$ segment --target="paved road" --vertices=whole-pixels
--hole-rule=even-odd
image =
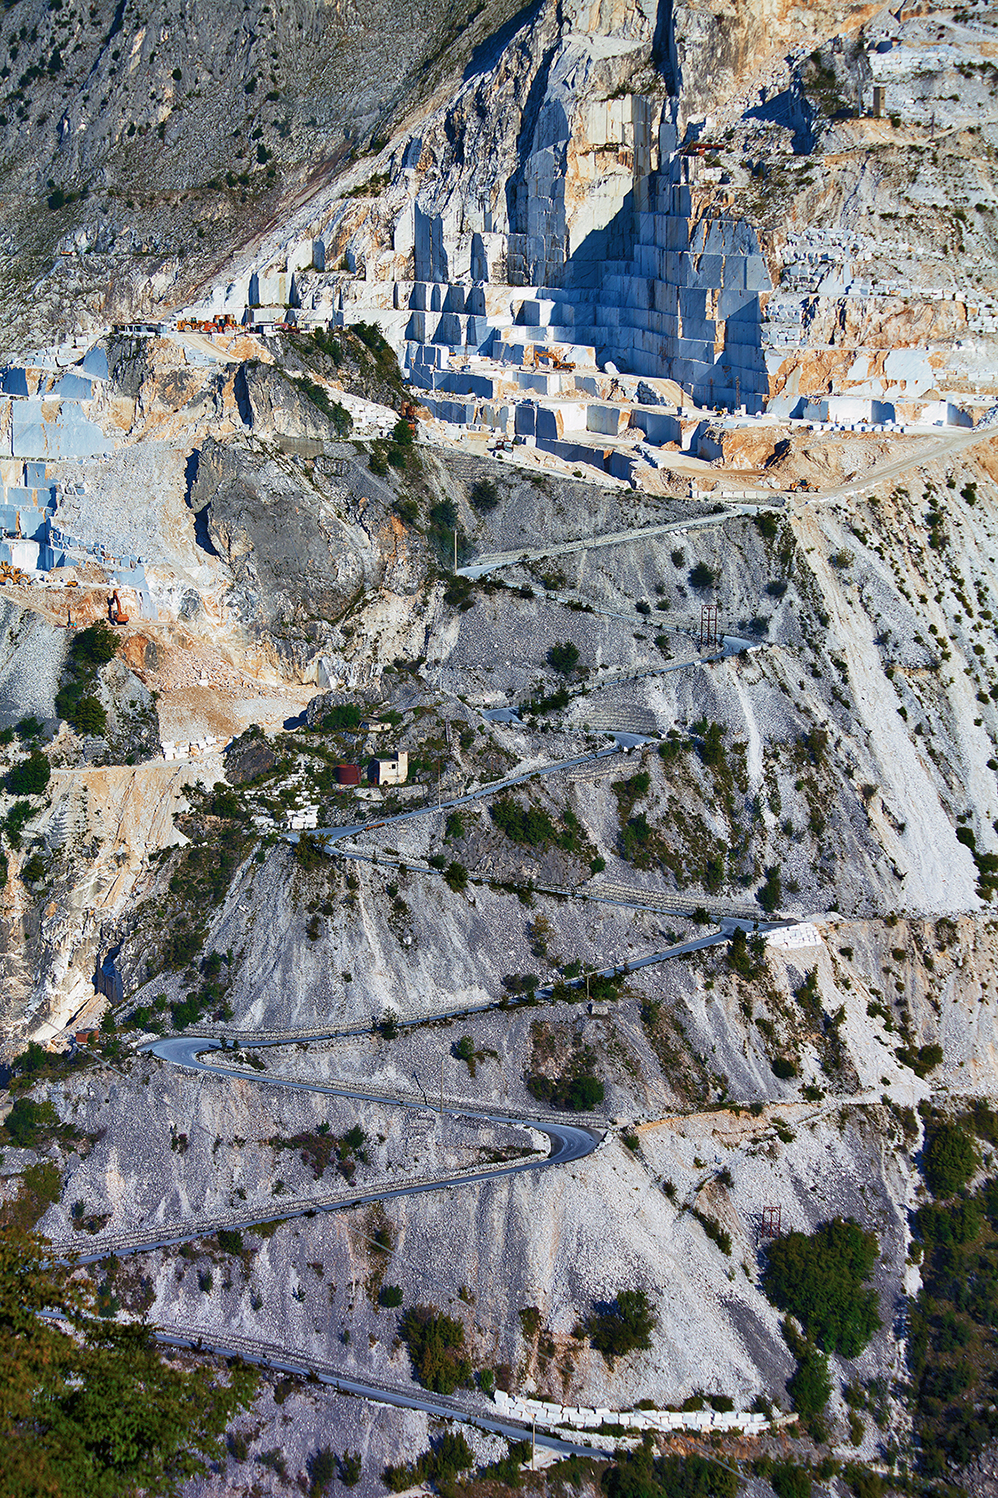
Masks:
[[[363,1204],[433,1191],[451,1186],[492,1181],[512,1174],[570,1163],[593,1153],[603,1135],[599,1131],[561,1120],[513,1114],[495,1109],[465,1105],[444,1107],[444,1116],[469,1118],[482,1122],[532,1128],[548,1136],[551,1147],[549,1155],[486,1168],[455,1171],[394,1186],[384,1184],[334,1197],[304,1199],[289,1207],[275,1203],[275,1210],[245,1209],[198,1222],[139,1229],[103,1237],[93,1253],[80,1255],[79,1263],[97,1262],[110,1256],[150,1251],[198,1239],[227,1226],[247,1227],[261,1219],[287,1220],[320,1211],[335,1211]],[[292,1080],[202,1057],[223,1050],[221,1040],[185,1035],[145,1043],[142,1049],[183,1070],[214,1074],[257,1084],[387,1104],[422,1112],[437,1112],[424,1097],[393,1095],[354,1084],[322,1084]],[[243,1035],[243,1042],[258,1047],[277,1045],[299,1036],[259,1040]],[[347,1032],[324,1031],[308,1037],[315,1040],[338,1038]]]
[[[805,497],[799,492],[779,491],[761,492],[757,503],[726,506],[722,512],[623,531],[606,533],[532,549],[525,549],[481,556],[457,570],[462,575],[475,579],[489,572],[528,561],[539,560],[665,535],[703,529],[725,524],[732,519],[756,515],[763,509],[784,508],[788,504],[808,507],[854,497],[885,480],[894,478],[989,439],[998,439],[998,427],[968,429],[933,442],[915,455],[910,453],[895,461],[872,469],[843,485]],[[723,503],[723,491],[707,496]]]
[[[239,1356],[245,1361],[258,1364],[277,1371],[317,1378],[319,1382],[346,1393],[355,1394],[393,1407],[419,1409],[439,1418],[455,1419],[503,1436],[512,1441],[521,1441],[530,1435],[531,1427],[482,1415],[479,1410],[467,1403],[445,1396],[421,1396],[375,1381],[362,1380],[332,1371],[332,1366],[317,1360],[290,1361],[285,1351],[271,1344],[232,1334],[222,1343],[192,1327],[156,1330],[157,1340],[166,1345],[216,1353],[222,1356]],[[614,1450],[564,1440],[538,1431],[534,1437],[536,1445],[564,1454],[610,1459]]]
[[[323,837],[329,842],[335,842],[362,832],[410,820],[471,803],[500,793],[507,788],[527,783],[536,777],[546,776],[626,752],[619,743],[591,753],[554,762],[501,781],[492,782],[473,792],[451,798],[436,805],[432,804],[401,813],[397,813],[365,823],[315,829],[314,835]],[[300,834],[292,832],[285,835],[288,841],[296,842]]]
[[[956,435],[948,436],[932,443],[916,456],[909,454],[895,461],[872,469],[845,484],[834,489],[803,497],[798,494],[790,496],[797,504],[808,507],[856,496],[888,479],[900,477],[929,463],[964,450],[988,439],[998,439],[998,427],[962,430]]]
[[[675,521],[556,543],[540,548],[518,550],[482,556],[458,569],[458,574],[474,579],[494,570],[518,564],[525,560],[538,560],[665,535],[680,534],[723,523],[737,516],[755,516],[760,508],[775,505],[779,495],[760,497],[760,505],[729,507],[721,514],[679,519]]]

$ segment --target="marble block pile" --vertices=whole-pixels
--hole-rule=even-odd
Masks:
[[[494,1396],[496,1405],[503,1415],[528,1425],[536,1424],[548,1429],[569,1429],[596,1432],[603,1426],[616,1425],[635,1432],[656,1431],[663,1433],[680,1433],[741,1432],[748,1435],[760,1435],[782,1423],[785,1419],[771,1419],[763,1414],[715,1411],[711,1409],[686,1412],[662,1410],[613,1411],[601,1408],[567,1407],[539,1400],[509,1394],[497,1389]]]

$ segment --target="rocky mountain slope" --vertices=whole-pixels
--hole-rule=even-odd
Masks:
[[[0,417],[5,542],[16,566],[47,493],[65,565],[7,581],[0,616],[0,942],[6,1077],[0,1216],[81,1250],[107,1311],[302,1372],[273,1371],[204,1493],[317,1491],[316,1456],[331,1447],[365,1498],[426,1483],[403,1471],[445,1428],[425,1403],[452,1394],[458,1420],[495,1418],[495,1389],[594,1413],[587,1439],[618,1448],[614,1498],[630,1469],[615,1414],[704,1415],[703,1436],[656,1437],[658,1449],[716,1457],[753,1498],[992,1491],[998,1231],[995,896],[998,891],[998,438],[985,419],[994,399],[994,24],[987,7],[768,4],[350,10],[339,7],[85,11],[23,0],[4,11],[5,336]],[[594,336],[592,372],[524,363],[527,394],[571,373],[577,397],[677,415],[653,483],[591,466],[541,463],[527,442],[485,457],[482,423],[421,416],[473,370],[475,336],[528,339],[521,319],[565,308]],[[210,310],[311,316],[312,331],[107,333],[67,372],[69,332],[198,300]],[[477,1470],[452,1489],[482,1498],[521,1481],[539,1494],[597,1493],[605,1463],[482,1472],[507,1443],[464,1423]],[[573,1121],[592,1135],[576,1157],[537,1170],[553,1142],[540,1125]],[[834,421],[806,404],[890,399],[898,420]],[[223,1045],[203,1072],[160,1043],[189,1033]],[[404,784],[368,784],[369,761],[403,752]],[[432,1370],[413,1329],[440,1315],[441,1364]],[[769,406],[736,426],[714,404],[723,395]],[[823,1224],[853,1218],[852,1252],[828,1251]],[[370,1384],[361,1399],[306,1380],[311,1370]],[[956,404],[969,425],[920,426],[923,408]],[[728,1413],[767,1421],[762,1435],[719,1426]],[[726,352],[757,384],[720,385]],[[460,370],[414,356],[462,348]]]

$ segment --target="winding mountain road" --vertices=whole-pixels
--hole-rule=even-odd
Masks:
[[[729,504],[716,513],[564,541],[537,548],[526,548],[479,556],[456,570],[461,575],[475,580],[488,573],[525,562],[542,560],[635,541],[711,528],[737,518],[754,517],[763,509],[783,509],[789,505],[814,506],[855,497],[886,480],[895,478],[990,439],[998,439],[998,426],[966,429],[938,438],[925,433],[908,435],[925,436],[929,441],[918,454],[907,453],[900,458],[857,475],[842,485],[805,496],[795,491],[762,490],[749,504]],[[700,498],[724,503],[725,493],[719,490]]]

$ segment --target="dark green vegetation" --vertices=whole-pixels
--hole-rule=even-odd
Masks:
[[[54,701],[57,714],[71,723],[78,733],[102,735],[107,725],[106,713],[95,693],[98,670],[117,655],[118,639],[106,623],[99,621],[76,633],[71,644],[62,683]]]
[[[209,1462],[224,1459],[222,1437],[233,1416],[251,1402],[256,1386],[256,1373],[234,1366],[224,1381],[211,1369],[186,1370],[163,1363],[148,1328],[139,1321],[122,1326],[98,1315],[92,1292],[84,1283],[70,1281],[66,1270],[48,1264],[37,1239],[16,1232],[0,1234],[0,1331],[5,1355],[0,1360],[0,1434],[4,1455],[0,1470],[0,1495],[6,1498],[130,1498],[139,1491],[171,1495],[190,1477],[209,1472]],[[37,1315],[44,1308],[62,1311],[67,1325]]]
[[[193,1023],[207,1011],[223,1019],[232,1017],[225,996],[233,978],[231,955],[212,952],[199,959],[211,913],[224,898],[239,867],[255,840],[241,802],[229,786],[219,781],[211,792],[190,791],[191,811],[176,820],[190,840],[187,846],[168,855],[173,861],[166,900],[143,911],[149,930],[145,980],[164,969],[183,973],[191,986],[181,1002],[171,1005],[172,1022],[177,1029]],[[136,1023],[148,1023],[153,1016],[144,1008],[131,1016]]]
[[[812,1236],[797,1232],[772,1240],[766,1247],[767,1261],[762,1280],[763,1288],[771,1302],[797,1319],[807,1338],[826,1352],[836,1352],[849,1359],[858,1356],[880,1325],[876,1292],[866,1284],[880,1252],[876,1235],[862,1229],[851,1219],[836,1218],[820,1225]]]
[[[323,732],[355,731],[359,728],[362,717],[361,709],[357,704],[350,703],[336,705],[324,715],[319,726]]]
[[[557,642],[549,649],[547,657],[549,663],[556,672],[566,676],[572,674],[579,665],[579,649],[572,641],[565,642]]]
[[[463,1323],[441,1312],[433,1305],[412,1306],[401,1319],[400,1333],[407,1346],[415,1374],[423,1386],[441,1394],[452,1394],[460,1385],[470,1381],[472,1371],[465,1347],[465,1335]]]
[[[341,404],[332,400],[325,388],[306,376],[302,376],[295,379],[294,383],[306,399],[328,419],[336,436],[341,438],[349,436],[353,423],[351,416]]]
[[[474,1455],[462,1432],[445,1432],[431,1449],[425,1453],[412,1465],[387,1466],[383,1474],[385,1482],[391,1492],[402,1492],[422,1482],[431,1483],[439,1488],[459,1472],[474,1466]]]
[[[589,842],[579,820],[569,806],[564,809],[560,827],[547,811],[535,805],[523,805],[508,795],[502,795],[491,805],[490,814],[495,825],[511,840],[525,846],[542,850],[553,847],[589,858],[595,851]]]
[[[46,755],[39,750],[33,750],[27,758],[14,765],[6,777],[6,788],[9,793],[15,795],[40,795],[46,790],[50,777],[50,767]]]
[[[21,1097],[16,1099],[3,1124],[3,1132],[10,1143],[21,1148],[32,1149],[51,1138],[59,1126],[59,1121],[51,1101],[37,1102],[28,1098]]]
[[[592,1316],[586,1327],[593,1345],[611,1367],[616,1359],[636,1350],[648,1350],[651,1345],[651,1335],[659,1320],[645,1292],[641,1290],[621,1290],[612,1305]]]
[[[700,1456],[685,1457],[677,1456],[655,1457],[648,1438],[634,1451],[618,1457],[602,1476],[602,1485],[609,1498],[735,1498],[739,1487],[738,1474],[729,1467]]]
[[[525,1078],[526,1086],[531,1095],[555,1108],[571,1111],[588,1111],[604,1100],[604,1085],[596,1073],[597,1057],[592,1047],[583,1043],[581,1035],[573,1034],[571,1049],[565,1054],[559,1027],[536,1023],[531,1026],[532,1053],[531,1068]]]
[[[929,1114],[923,1168],[930,1188],[943,1201],[919,1208],[913,1224],[921,1246],[922,1289],[913,1305],[909,1343],[909,1378],[921,1472],[947,1486],[954,1480],[950,1463],[963,1468],[998,1438],[998,1415],[991,1392],[998,1383],[998,1183],[992,1173],[973,1193],[965,1188],[978,1163],[978,1150],[971,1133],[992,1149],[998,1144],[998,1114],[980,1101],[957,1122]]]
[[[332,1134],[327,1123],[313,1131],[300,1133],[286,1139],[275,1138],[268,1141],[275,1150],[299,1150],[303,1163],[309,1166],[316,1180],[320,1180],[331,1165],[335,1163],[337,1171],[348,1183],[353,1181],[358,1162],[367,1163],[367,1156],[364,1146],[367,1138],[359,1124],[355,1125],[340,1138]]]
[[[977,1148],[965,1130],[957,1124],[941,1119],[930,1124],[926,1132],[926,1141],[922,1165],[927,1184],[935,1197],[950,1198],[965,1187],[975,1173],[979,1160]]]

